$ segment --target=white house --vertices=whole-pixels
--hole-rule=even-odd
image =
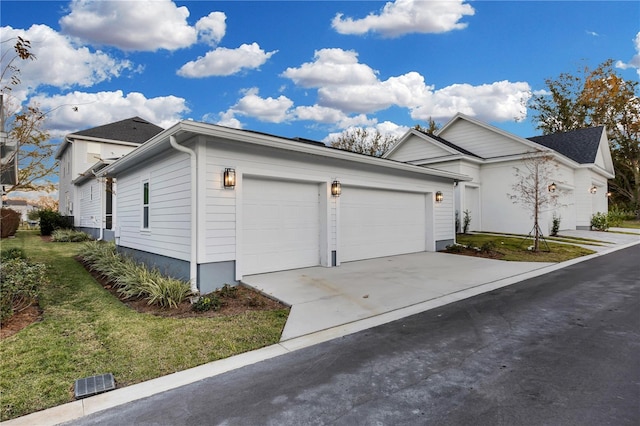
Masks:
[[[97,175],[118,179],[118,189],[114,210],[118,217],[115,235],[118,248],[170,275],[191,280],[193,287],[205,294],[227,283],[239,281],[245,275],[314,266],[335,267],[344,262],[392,255],[441,249],[455,241],[454,216],[454,184],[470,179],[458,173],[368,156],[331,148],[319,142],[287,138],[189,121],[182,121],[152,138],[133,152],[103,168]]]
[[[86,232],[97,238],[112,239],[113,213],[110,209],[115,183],[111,180],[98,180],[95,174],[103,167],[135,149],[148,139],[162,131],[163,129],[139,117],[135,117],[66,135],[54,157],[59,161],[59,211],[64,216],[72,216],[75,228]]]
[[[545,152],[550,154],[556,166],[555,174],[550,177],[544,188],[555,184],[559,197],[557,206],[544,210],[539,223],[543,233],[547,234],[551,228],[553,215],[561,217],[560,229],[589,229],[591,216],[598,212],[607,212],[608,206],[607,191],[607,181],[615,176],[605,128],[599,127],[525,139],[509,133],[462,114],[458,114],[433,136],[411,129],[390,149],[385,158],[452,172],[469,176],[472,180],[458,183],[455,189],[455,209],[461,223],[465,211],[470,212],[471,221],[469,230],[527,234],[534,227],[530,212],[515,204],[509,195],[514,193],[513,185],[516,181],[515,168],[522,166],[523,156],[533,152]]]

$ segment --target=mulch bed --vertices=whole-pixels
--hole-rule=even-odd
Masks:
[[[42,312],[38,306],[30,306],[22,311],[13,315],[7,320],[0,325],[0,341],[15,334],[34,322],[40,321]]]
[[[460,251],[458,249],[450,250],[445,250],[443,251],[450,254],[454,254],[474,257],[478,257],[498,260],[503,258],[505,255],[502,253],[496,251],[482,252],[469,248],[465,248]]]

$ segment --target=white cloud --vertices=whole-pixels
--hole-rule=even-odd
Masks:
[[[640,77],[640,32],[638,32],[633,40],[636,52],[636,53],[627,64],[621,61],[617,61],[615,65],[617,68],[624,69],[635,68]]]
[[[335,127],[342,128],[352,127],[354,126],[373,125],[376,123],[376,119],[369,119],[366,115],[362,114],[354,116],[349,116],[343,112],[337,109],[315,105],[311,106],[301,106],[297,107],[292,111],[292,115],[296,120],[305,121],[311,121],[319,123],[335,125]]]
[[[207,44],[214,46],[218,44],[224,36],[226,32],[226,15],[222,12],[212,12],[207,16],[202,18],[196,23],[195,28],[198,34],[199,40]]]
[[[2,27],[3,40],[15,38],[19,36],[31,42],[32,52],[37,59],[32,61],[22,61],[17,64],[21,71],[19,77],[21,81],[20,86],[13,90],[13,94],[22,102],[29,92],[43,85],[49,85],[64,89],[75,86],[88,87],[114,77],[120,76],[122,72],[133,68],[130,61],[116,59],[100,51],[91,52],[88,48],[74,45],[70,38],[59,34],[46,25],[34,25],[27,30],[15,29],[8,27]],[[2,70],[6,65],[5,61],[9,60],[14,56],[8,55],[2,60]]]
[[[426,84],[423,76],[416,72],[411,72],[382,81],[377,79],[377,72],[366,65],[357,63],[357,53],[338,49],[326,49],[316,52],[316,62],[306,63],[298,68],[290,68],[282,75],[292,79],[296,84],[306,88],[318,87],[318,106],[341,111],[344,115],[352,113],[368,114],[395,106],[410,109],[412,119],[447,119],[460,112],[491,121],[522,120],[526,115],[526,101],[531,97],[531,89],[527,83],[502,81],[478,86],[463,84],[456,84],[437,90],[432,86]],[[339,78],[343,75],[356,75],[351,78]]]
[[[73,0],[70,5],[71,12],[59,20],[61,27],[64,32],[95,44],[114,46],[123,50],[140,51],[155,51],[159,49],[174,50],[190,46],[197,41],[197,28],[188,25],[187,20],[190,14],[188,8],[184,6],[178,7],[173,1],[167,0],[108,1],[90,0]],[[212,31],[213,27],[210,21],[205,20],[201,24],[201,29],[206,30],[204,34],[219,36],[218,32]]]
[[[209,52],[203,57],[199,57],[197,60],[188,62],[177,71],[177,74],[184,77],[195,78],[214,76],[226,76],[234,74],[244,69],[253,69],[258,68],[278,51],[266,52],[261,49],[259,45],[255,42],[251,44],[243,44],[238,49],[218,48]]]
[[[404,135],[409,129],[407,126],[401,126],[389,121],[386,121],[381,123],[376,123],[369,125],[360,126],[356,125],[350,126],[341,131],[328,134],[323,140],[327,145],[336,138],[342,135],[357,129],[365,129],[369,135],[373,136],[377,131],[386,136],[387,135],[398,138]]]
[[[328,85],[362,84],[373,83],[377,81],[376,72],[367,65],[358,63],[357,53],[353,51],[347,51],[337,48],[328,48],[316,51],[314,55],[315,61],[303,64],[298,68],[289,68],[282,73],[282,76],[289,78],[297,85],[304,87],[316,87]]]
[[[293,101],[282,95],[277,98],[268,97],[268,98],[259,97],[257,88],[252,88],[245,91],[244,96],[232,107],[225,113],[223,113],[227,120],[234,118],[236,114],[256,118],[264,122],[281,123],[287,121],[290,117],[290,109],[293,105]]]
[[[594,37],[599,37],[599,34],[597,32],[586,30],[586,34],[587,34]]]
[[[332,26],[338,33],[359,35],[371,32],[376,32],[388,37],[395,37],[410,33],[442,33],[454,30],[466,28],[467,24],[459,22],[464,16],[472,16],[475,12],[473,8],[462,0],[446,1],[397,0],[386,3],[379,14],[371,13],[363,19],[343,18],[343,14],[337,14],[332,21]]]
[[[125,96],[123,92],[119,91],[91,93],[77,91],[61,95],[51,96],[39,95],[31,98],[30,103],[37,103],[43,111],[50,111],[47,115],[46,126],[52,137],[59,137],[69,133],[117,121],[135,116],[139,116],[163,128],[167,128],[179,121],[184,113],[189,111],[186,105],[185,99],[173,96],[146,98],[142,93],[132,92]]]

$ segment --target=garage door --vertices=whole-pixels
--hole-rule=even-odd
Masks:
[[[243,202],[242,273],[246,275],[319,265],[319,189],[317,184],[283,181],[247,178],[243,179]]]
[[[341,262],[424,251],[426,250],[426,241],[425,228],[426,224],[425,211],[425,194],[420,194],[381,190],[344,187],[340,199],[340,250],[339,255]]]

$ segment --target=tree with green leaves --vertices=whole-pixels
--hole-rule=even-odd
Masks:
[[[615,180],[610,183],[613,204],[626,209],[632,209],[640,218],[640,103],[639,92],[640,82],[622,79],[614,69],[612,60],[608,60],[594,69],[585,68],[576,74],[563,73],[554,79],[546,79],[547,92],[533,97],[531,107],[536,112],[533,117],[537,128],[546,134],[604,125],[606,128],[616,175]]]
[[[363,128],[351,128],[344,131],[339,135],[332,138],[330,142],[330,146],[336,148],[372,156],[379,157],[383,156],[391,147],[397,141],[397,137],[387,134],[383,134],[378,130],[370,130]]]

